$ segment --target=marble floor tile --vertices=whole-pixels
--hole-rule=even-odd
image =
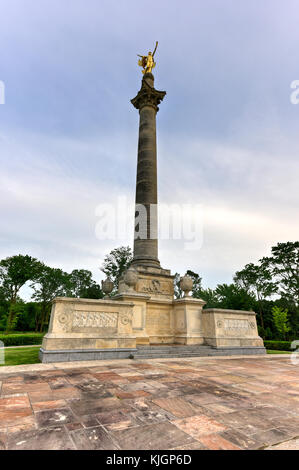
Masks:
[[[110,434],[107,433],[104,428],[100,426],[99,427],[77,430],[70,433],[71,438],[74,442],[75,446],[78,450],[118,450],[119,448]]]
[[[15,433],[8,434],[7,444],[7,448],[11,450],[33,450],[37,449],[42,450],[72,450],[76,448],[70,439],[68,434],[63,427],[55,427],[57,428],[45,429],[41,429],[30,431],[23,431]]]
[[[224,438],[217,434],[211,434],[206,436],[202,436],[201,440],[200,441],[204,446],[210,450],[241,450],[241,448],[234,444],[228,441]]]
[[[195,415],[198,411],[198,408],[196,406],[180,397],[173,398],[164,398],[151,400],[161,408],[169,412],[176,417],[181,418]]]
[[[194,442],[194,439],[189,435],[180,430],[171,423],[166,422],[164,423],[158,423],[147,426],[139,426],[121,431],[116,431],[112,433],[121,449],[126,450],[138,449],[148,450],[152,449],[159,450],[164,450],[180,446],[181,445],[187,445]]]
[[[215,433],[223,431],[227,429],[227,427],[221,423],[205,415],[198,415],[191,417],[173,421],[173,422],[177,427],[193,437],[197,439],[204,435]]]
[[[62,408],[58,409],[39,411],[35,413],[35,417],[39,428],[43,428],[50,427],[56,425],[61,425],[72,422],[76,421],[76,420],[72,412],[69,408]]]

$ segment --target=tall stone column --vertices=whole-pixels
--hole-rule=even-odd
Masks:
[[[159,110],[158,106],[166,94],[164,91],[159,91],[154,88],[154,76],[150,73],[146,73],[142,80],[142,86],[136,97],[131,101],[135,108],[139,110],[140,117],[139,130],[138,153],[136,188],[136,197],[134,249],[133,265],[138,266],[159,267],[160,263],[158,257],[158,234],[157,219],[158,215],[157,206],[158,201],[157,194],[157,159],[156,136],[156,114]]]

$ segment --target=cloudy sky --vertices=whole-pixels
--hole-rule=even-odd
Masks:
[[[0,209],[1,213],[0,258],[20,253],[37,257],[49,265],[70,271],[75,268],[91,269],[97,282],[103,277],[99,269],[105,254],[117,246],[133,243],[130,234],[119,239],[99,240],[96,235],[97,209],[103,203],[116,204],[119,196],[133,204],[136,171],[138,114],[130,102],[140,87],[141,71],[138,67],[136,54],[148,53],[159,40],[155,78],[156,89],[168,91],[157,117],[158,149],[159,201],[166,204],[196,204],[202,207],[203,239],[201,249],[185,250],[184,240],[161,240],[159,256],[162,266],[181,273],[189,269],[200,272],[205,286],[214,287],[217,283],[230,282],[235,271],[269,253],[271,247],[278,242],[298,240],[298,216],[299,144],[298,140],[299,106],[290,103],[291,82],[299,78],[298,53],[299,33],[298,22],[299,0],[162,0],[0,0],[1,21],[0,32],[0,80],[5,83],[5,104],[0,106]]]

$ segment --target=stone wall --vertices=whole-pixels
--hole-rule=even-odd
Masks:
[[[203,310],[204,301],[190,297],[174,300],[153,297],[148,295],[137,292],[117,295],[111,300],[97,300],[66,298],[54,299],[49,329],[43,340],[40,357],[43,362],[51,362],[67,360],[77,360],[128,357],[136,351],[136,345],[177,344],[194,346],[199,345],[208,345],[214,348],[226,350],[228,355],[237,349],[242,353],[264,353],[263,340],[259,337],[256,322],[256,316],[254,312],[217,309],[209,309]]]
[[[133,312],[133,303],[127,302],[120,302],[109,300],[97,300],[66,298],[56,298],[53,302],[49,331],[45,336],[43,341],[42,348],[46,350],[75,350],[105,348],[135,348],[136,344],[136,340],[132,330]]]
[[[244,311],[220,309],[205,309],[202,314],[204,335],[206,344],[216,347],[259,347],[259,346],[263,347],[263,340],[259,337],[257,328],[255,311]]]

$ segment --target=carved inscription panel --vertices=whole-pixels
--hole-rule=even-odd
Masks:
[[[249,323],[247,319],[224,319],[224,328],[227,329],[248,329],[249,327]]]
[[[118,312],[96,312],[88,311],[90,312],[75,311],[73,317],[72,324],[72,328],[71,328],[73,332],[83,332],[87,329],[91,329],[93,331],[103,330],[116,331],[118,322]]]
[[[219,320],[217,323],[217,327],[221,329],[223,329],[225,335],[230,336],[248,335],[252,334],[255,329],[255,323],[246,319],[233,319],[229,318],[227,319]]]

